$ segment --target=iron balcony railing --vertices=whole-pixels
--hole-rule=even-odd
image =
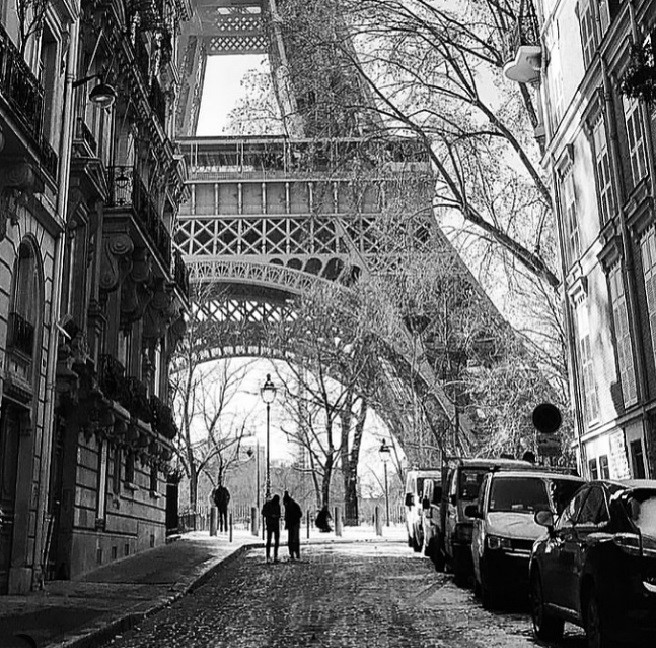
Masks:
[[[58,156],[44,136],[43,131],[44,99],[44,90],[25,62],[20,52],[14,45],[2,25],[0,23],[0,95],[6,102],[12,111],[14,116],[34,142],[39,150],[42,165],[45,171],[56,181],[58,173]]]
[[[76,121],[75,138],[78,141],[83,143],[91,154],[95,156],[97,153],[97,143],[93,134],[82,117],[78,117]]]
[[[522,46],[540,46],[540,32],[536,14],[531,0],[522,0],[514,28],[509,36],[508,43],[508,51],[506,57],[507,60],[513,59],[518,50]]]
[[[154,249],[159,255],[164,267],[169,268],[171,261],[171,238],[159,215],[157,210],[139,174],[133,166],[114,166],[108,168],[109,196],[108,207],[131,207],[136,219],[147,235]]]
[[[33,352],[34,332],[34,326],[16,312],[9,312],[8,324],[7,347],[23,352],[26,356],[31,357]]]

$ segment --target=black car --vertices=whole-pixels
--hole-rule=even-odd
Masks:
[[[535,512],[535,522],[548,528],[548,533],[533,544],[529,566],[531,609],[534,632],[539,639],[554,640],[562,635],[565,620],[585,628],[589,648],[608,648],[618,639],[641,641],[640,646],[654,645],[656,634],[656,480],[636,480],[632,481],[595,481],[580,487],[556,522],[550,511]]]

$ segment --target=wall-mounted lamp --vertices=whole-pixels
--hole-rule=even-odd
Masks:
[[[115,103],[117,96],[115,88],[111,85],[105,82],[102,74],[94,74],[72,82],[73,88],[78,87],[93,79],[98,79],[98,83],[89,93],[88,100],[99,107],[105,108],[109,108]]]

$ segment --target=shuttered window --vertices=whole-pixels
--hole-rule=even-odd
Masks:
[[[578,3],[577,11],[579,18],[583,59],[585,67],[587,68],[594,54],[596,47],[596,37],[594,27],[594,22],[590,0],[582,0]]]
[[[629,324],[628,310],[624,282],[621,264],[617,264],[611,270],[609,277],[611,302],[615,331],[615,343],[623,397],[625,407],[637,402],[637,391],[632,341]]]
[[[656,354],[656,236],[653,226],[641,239],[641,248],[645,288],[651,333],[652,347],[652,351]]]
[[[597,420],[599,415],[599,404],[590,342],[589,323],[587,300],[583,299],[577,306],[577,316],[580,364],[580,382],[582,389],[584,404],[585,417],[588,425]]]
[[[570,166],[565,172],[562,178],[561,193],[561,203],[563,220],[567,237],[567,243],[568,265],[570,266],[580,257],[580,235],[576,210],[576,200],[572,167]]]
[[[641,124],[639,102],[634,98],[630,98],[624,95],[623,100],[626,126],[627,138],[632,173],[633,185],[637,185],[647,172],[647,166],[644,135]]]
[[[595,163],[597,174],[597,188],[598,192],[600,216],[602,224],[606,223],[613,215],[615,210],[614,198],[608,149],[603,117],[600,116],[593,128],[593,139],[595,159]]]

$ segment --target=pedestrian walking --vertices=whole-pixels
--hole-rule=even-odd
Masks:
[[[290,495],[286,490],[283,497],[283,503],[285,507],[285,527],[288,531],[288,544],[290,559],[291,563],[300,558],[300,528],[303,515],[302,511],[299,505]]]
[[[262,509],[262,514],[265,520],[267,537],[266,542],[266,562],[270,563],[270,553],[272,538],[274,542],[274,563],[278,563],[278,554],[280,535],[280,520],[281,516],[280,497],[276,493],[272,498],[265,503]]]
[[[228,509],[230,498],[229,490],[221,484],[213,491],[213,501],[218,510],[218,517],[219,531],[224,532],[228,532]]]

